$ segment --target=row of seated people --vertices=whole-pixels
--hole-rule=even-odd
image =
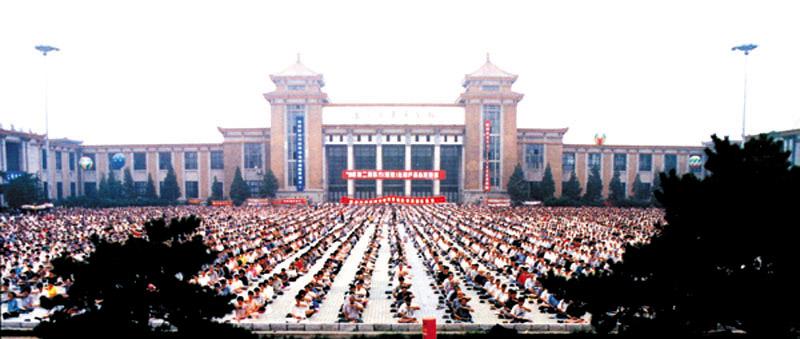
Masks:
[[[387,292],[391,295],[387,297],[393,300],[389,309],[400,323],[416,323],[418,320],[415,313],[421,308],[414,301],[415,296],[411,290],[413,277],[410,273],[410,266],[404,246],[405,242],[398,231],[396,222],[393,222],[390,228],[390,258],[389,263],[390,287],[396,284],[394,288]]]
[[[363,322],[363,313],[368,304],[370,296],[369,290],[372,286],[372,278],[381,245],[381,241],[385,235],[383,233],[383,227],[376,226],[376,230],[368,240],[368,246],[358,266],[353,280],[349,285],[346,293],[344,302],[338,313],[338,322],[347,323],[359,323]],[[382,224],[383,220],[377,221]]]
[[[249,318],[254,319],[260,318],[267,310],[268,305],[287,290],[292,282],[309,273],[309,268],[317,262],[337,239],[345,237],[353,229],[352,224],[338,225],[330,232],[317,242],[311,245],[306,251],[299,254],[287,267],[283,267],[278,271],[277,266],[270,274],[254,279],[256,283],[248,285],[241,285],[242,288],[232,290],[233,295],[236,295],[234,320],[241,320]],[[318,273],[314,275],[314,281],[321,281],[324,286],[325,281],[324,277]]]
[[[324,263],[321,269],[315,273],[314,278],[299,291],[295,297],[295,302],[290,312],[286,314],[287,321],[294,322],[303,322],[319,312],[319,308],[332,285],[334,280],[340,271],[345,261],[352,251],[357,242],[363,235],[366,230],[368,221],[365,219],[356,219],[351,222],[357,224],[355,231],[342,240],[330,256]]]
[[[471,298],[465,294],[460,285],[453,275],[447,263],[447,259],[441,256],[436,244],[434,243],[426,232],[431,232],[431,229],[418,225],[415,220],[410,220],[407,230],[412,238],[415,246],[422,255],[424,260],[426,272],[434,281],[431,287],[434,288],[434,293],[439,294],[439,299],[440,307],[446,311],[445,321],[472,322],[474,310],[469,304]]]

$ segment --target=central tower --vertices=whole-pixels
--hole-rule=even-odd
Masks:
[[[314,72],[302,64],[299,55],[296,62],[281,72],[269,76],[277,88],[272,92],[264,94],[265,99],[271,104],[270,153],[270,166],[278,181],[278,197],[306,197],[318,202],[323,198],[323,179],[322,170],[323,166],[322,139],[322,106],[328,101],[326,93],[321,90],[324,85],[323,74]]]
[[[517,163],[517,126],[516,122],[517,104],[523,98],[523,94],[513,92],[511,88],[518,76],[502,70],[492,63],[487,53],[486,62],[479,69],[465,76],[463,83],[465,90],[459,97],[458,102],[465,107],[465,154],[464,202],[470,202],[482,197],[506,196],[506,185]]]

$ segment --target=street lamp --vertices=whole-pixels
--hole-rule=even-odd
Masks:
[[[45,161],[49,160],[49,126],[48,103],[48,73],[47,60],[46,56],[51,52],[60,51],[60,49],[52,46],[46,45],[38,45],[34,47],[37,51],[41,52],[44,57],[45,88],[44,91],[44,97],[45,125]],[[50,174],[51,172],[49,167],[46,172],[46,176],[48,184],[48,186],[53,183],[53,179]],[[49,187],[44,187],[46,188],[48,197],[49,197]]]
[[[746,137],[745,130],[746,105],[747,91],[747,57],[751,51],[759,46],[755,44],[745,44],[738,46],[732,47],[731,51],[742,51],[744,54],[744,84],[743,105],[742,128],[742,146],[744,146],[745,141]]]

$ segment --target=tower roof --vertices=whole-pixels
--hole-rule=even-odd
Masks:
[[[321,74],[313,71],[301,63],[300,56],[298,52],[296,63],[288,67],[282,71],[276,74],[271,75],[274,77],[311,77],[320,76]]]
[[[499,68],[490,61],[489,55],[487,52],[486,61],[480,68],[475,71],[471,73],[466,75],[467,78],[505,78],[516,79],[517,75],[510,73]]]

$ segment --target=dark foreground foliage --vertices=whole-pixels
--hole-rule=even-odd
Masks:
[[[656,197],[666,210],[667,226],[660,227],[659,233],[649,244],[628,246],[622,262],[612,265],[612,271],[569,280],[550,275],[542,283],[552,292],[565,297],[593,314],[592,322],[597,332],[604,333],[616,328],[620,333],[634,335],[702,335],[713,331],[738,329],[753,335],[768,337],[796,336],[800,327],[800,277],[797,273],[798,263],[797,240],[800,235],[800,168],[792,167],[788,161],[788,152],[781,151],[781,145],[764,136],[749,140],[744,148],[713,136],[714,150],[706,149],[707,159],[705,167],[711,175],[701,180],[691,175],[661,175],[660,191],[656,192]]]
[[[58,302],[58,311],[47,321],[40,324],[34,331],[38,337],[53,338],[104,337],[108,338],[179,337],[199,338],[204,337],[231,338],[250,337],[250,333],[245,330],[211,321],[233,311],[228,298],[219,295],[211,289],[187,282],[204,265],[212,262],[217,255],[207,248],[200,235],[196,235],[195,231],[200,224],[200,219],[191,217],[180,219],[173,219],[167,224],[163,219],[151,221],[145,224],[145,235],[141,237],[130,237],[124,242],[108,242],[96,237],[91,239],[96,251],[82,263],[66,256],[53,260],[54,274],[73,281],[67,292],[69,297]],[[164,325],[154,326],[152,319],[164,320]]]

